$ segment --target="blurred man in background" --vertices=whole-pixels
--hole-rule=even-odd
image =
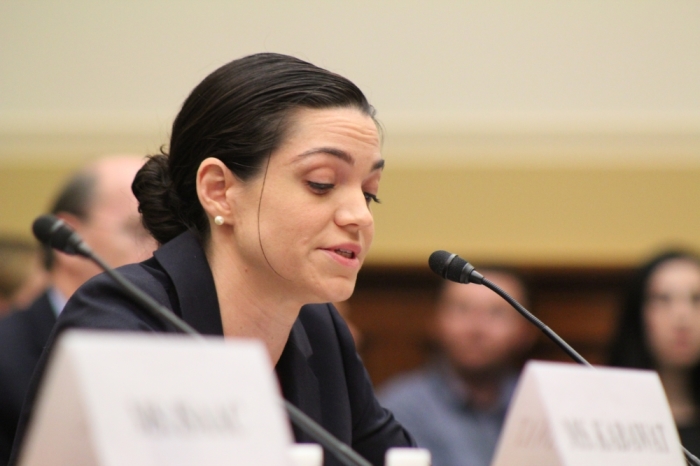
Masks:
[[[75,229],[92,249],[109,264],[115,267],[149,258],[157,244],[141,225],[136,199],[131,191],[131,184],[136,173],[146,160],[136,156],[113,156],[104,158],[90,165],[72,177],[60,192],[50,211]],[[49,287],[27,309],[15,312],[0,321],[0,466],[5,465],[8,461],[23,400],[34,368],[42,352],[51,330],[67,299],[88,279],[100,272],[98,267],[84,258],[47,250],[45,259],[49,277]]]
[[[437,302],[432,331],[441,351],[439,358],[421,370],[390,381],[379,393],[379,399],[414,436],[419,446],[431,450],[433,466],[488,466],[491,461],[523,359],[535,343],[537,335],[535,329],[505,301],[485,286],[459,284],[446,281]],[[527,292],[522,281],[511,272],[496,269],[483,271],[485,276],[527,307]]]

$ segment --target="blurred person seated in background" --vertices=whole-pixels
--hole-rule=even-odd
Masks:
[[[37,245],[27,240],[12,238],[0,238],[0,318],[13,310],[26,307],[45,289],[48,280],[48,276],[41,263],[40,250]]]
[[[610,351],[609,364],[615,366],[654,370],[658,372],[683,444],[690,451],[696,455],[700,454],[700,259],[696,254],[678,251],[668,251],[659,254],[638,269],[630,282]]]
[[[61,218],[75,229],[100,257],[115,267],[149,258],[157,244],[141,224],[136,199],[131,191],[131,184],[137,171],[145,163],[145,158],[134,156],[113,156],[104,158],[90,165],[72,177],[59,193],[50,212]],[[23,401],[35,366],[47,342],[51,330],[66,301],[81,284],[101,271],[96,265],[84,258],[47,250],[44,255],[49,278],[50,287],[25,309],[14,312],[0,321],[0,466],[8,462]]]
[[[395,416],[413,435],[419,446],[431,450],[433,466],[488,466],[491,461],[523,360],[536,341],[537,333],[534,327],[504,300],[486,287],[445,281],[438,298],[431,331],[441,350],[440,356],[425,367],[416,372],[400,376],[383,386],[379,393],[380,402],[394,412]],[[489,279],[527,307],[527,291],[522,279],[511,272],[499,268],[481,271]]]

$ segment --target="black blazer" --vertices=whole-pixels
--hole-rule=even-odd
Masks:
[[[352,337],[344,322],[331,304],[304,306],[291,331],[288,341],[275,369],[285,398],[295,405],[337,437],[351,446],[375,465],[383,465],[385,451],[391,446],[414,446],[414,442],[389,411],[381,407],[375,397],[370,380],[356,352]],[[202,248],[194,236],[188,232],[181,235],[161,247],[152,258],[142,263],[123,267],[119,270],[130,280],[201,333],[208,335],[223,335],[217,296],[213,278]],[[89,281],[72,296],[59,318],[51,337],[51,344],[63,330],[74,327],[119,330],[167,332],[174,329],[147,314],[120,291],[110,278],[103,274]],[[18,429],[16,445],[21,441],[40,376],[36,376]],[[312,440],[294,427],[295,439],[301,443]],[[340,464],[327,453],[325,465]],[[39,372],[43,372],[47,354],[43,354]]]
[[[44,293],[31,304],[27,309],[16,312],[0,320],[0,466],[4,466],[8,463],[23,401],[29,387],[32,374],[46,344],[53,326],[56,321],[55,313],[51,305],[48,295]]]

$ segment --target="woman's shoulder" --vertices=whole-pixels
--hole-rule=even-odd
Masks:
[[[156,319],[152,317],[107,273],[101,273],[84,283],[70,298],[59,318],[57,325],[63,329],[72,327],[104,329],[154,331],[163,330],[164,326]],[[169,278],[154,259],[150,259],[141,263],[122,266],[116,270],[126,280],[167,308],[172,309]]]
[[[130,264],[117,268],[116,272],[127,281],[160,302],[168,301],[167,290],[171,286],[169,278],[155,259],[152,258],[140,263]],[[107,302],[113,299],[120,301],[134,301],[124,290],[122,286],[111,276],[107,273],[101,273],[86,281],[76,292],[69,301],[86,296],[93,296]]]

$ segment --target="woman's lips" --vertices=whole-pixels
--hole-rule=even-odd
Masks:
[[[358,257],[360,250],[359,246],[351,245],[341,245],[339,246],[321,249],[324,251],[333,259],[337,262],[345,266],[352,267],[358,267],[360,262]]]
[[[335,253],[347,258],[351,259],[355,257],[355,253],[352,251],[346,249],[340,248],[338,248],[333,250]]]

